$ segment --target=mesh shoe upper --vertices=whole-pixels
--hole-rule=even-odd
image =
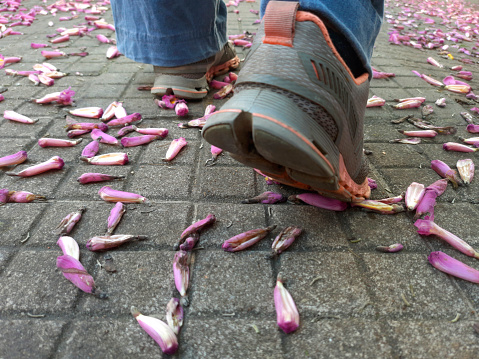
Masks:
[[[335,142],[344,159],[347,170],[356,183],[361,183],[364,179],[367,172],[366,163],[362,158],[363,142],[363,119],[368,96],[369,84],[366,73],[361,81],[355,80],[331,49],[323,33],[316,23],[311,21],[296,21],[292,47],[262,43],[265,34],[263,29],[259,30],[237,81],[237,91],[251,86],[269,86],[274,91],[283,91],[288,97],[293,98],[300,108],[319,123],[328,133]]]

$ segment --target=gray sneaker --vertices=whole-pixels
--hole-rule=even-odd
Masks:
[[[202,131],[203,137],[210,143],[230,153],[233,158],[256,169],[282,183],[307,190],[314,190],[326,196],[348,201],[359,202],[370,196],[367,178],[368,165],[363,154],[363,124],[369,86],[368,73],[355,77],[337,52],[330,38],[326,27],[319,17],[304,11],[297,11],[298,3],[287,1],[270,1],[254,42],[236,81],[234,96],[224,104],[220,110],[211,115]]]
[[[162,67],[154,66],[154,72],[158,74],[150,93],[160,96],[165,95],[170,88],[176,96],[180,98],[191,99],[202,99],[208,94],[208,83],[214,77],[235,69],[239,66],[240,61],[236,54],[233,46],[228,42],[216,55],[201,61],[187,65],[175,67]]]

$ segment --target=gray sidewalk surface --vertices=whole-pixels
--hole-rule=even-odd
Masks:
[[[89,55],[54,59],[48,61],[70,75],[55,81],[54,87],[36,86],[25,77],[0,75],[6,101],[0,102],[0,111],[12,110],[40,121],[32,125],[0,120],[0,157],[25,149],[30,158],[20,169],[58,155],[66,161],[63,169],[28,178],[10,177],[0,168],[0,188],[29,191],[49,198],[46,203],[8,204],[0,208],[0,358],[158,358],[163,356],[157,344],[143,331],[129,312],[133,304],[145,315],[163,316],[167,302],[177,296],[172,273],[173,247],[185,227],[213,212],[218,222],[202,234],[198,250],[193,251],[189,300],[176,358],[478,358],[479,338],[473,329],[479,304],[479,285],[448,276],[432,267],[426,260],[430,252],[440,250],[478,269],[477,260],[465,256],[435,237],[420,236],[413,225],[413,212],[382,215],[351,208],[342,213],[287,203],[274,205],[241,204],[242,200],[269,190],[288,195],[302,192],[282,185],[267,185],[263,177],[223,154],[212,167],[205,166],[211,150],[197,129],[179,129],[176,124],[186,121],[171,110],[159,109],[149,92],[136,89],[154,83],[153,67],[133,62],[123,56],[108,61],[105,55],[109,45],[99,43],[95,36],[100,33],[114,39],[112,30],[94,30],[90,36],[72,37],[64,52],[78,52],[85,48]],[[412,181],[428,185],[440,178],[430,167],[431,160],[440,159],[453,167],[459,158],[478,158],[476,153],[445,152],[441,144],[466,135],[466,123],[459,113],[474,107],[455,102],[466,97],[435,88],[410,72],[415,70],[440,80],[451,73],[448,67],[461,64],[458,49],[450,49],[456,60],[442,59],[435,50],[421,50],[389,44],[388,38],[392,25],[385,22],[377,41],[372,63],[379,70],[397,74],[393,79],[372,79],[370,93],[388,100],[385,106],[366,110],[364,149],[370,150],[370,175],[379,185],[372,193],[374,200],[401,194]],[[144,127],[166,127],[170,132],[165,140],[127,149],[102,144],[100,152],[129,152],[131,162],[126,166],[104,167],[91,166],[78,159],[90,136],[85,134],[82,144],[68,148],[40,148],[36,142],[41,137],[65,138],[65,110],[53,105],[36,105],[29,100],[70,87],[75,91],[75,107],[99,106],[105,109],[112,101],[121,100],[128,113],[141,112]],[[88,251],[84,245],[89,238],[106,232],[106,221],[113,204],[102,201],[97,192],[104,185],[146,196],[149,203],[127,205],[127,211],[115,233],[147,235],[150,239],[133,242],[109,251],[118,272],[109,274],[103,267],[105,253]],[[478,181],[454,191],[451,186],[437,201],[435,222],[475,247],[479,247]],[[56,268],[56,257],[62,255],[52,231],[63,217],[83,206],[87,210],[70,235],[79,242],[82,263],[109,298],[104,301],[77,289]],[[25,35],[0,38],[0,53],[6,56],[23,56],[22,62],[6,66],[16,70],[31,70],[33,65],[44,61],[40,50],[30,49],[30,42],[42,43],[60,26],[69,28],[85,22],[83,13],[71,21],[58,21],[67,12],[37,16],[31,27],[15,27]],[[424,96],[435,111],[429,119],[438,126],[456,125],[458,134],[423,140],[419,145],[388,143],[392,139],[403,137],[397,129],[416,129],[410,123],[394,124],[390,122],[408,114],[421,117],[420,109],[393,110],[394,98]],[[277,329],[273,293],[277,273],[282,274],[299,310],[301,322],[299,330],[288,335]],[[275,224],[279,226],[270,236],[245,252],[227,253],[220,248],[223,241],[244,231]],[[229,33],[255,32],[257,16],[248,9],[259,9],[259,2],[240,2],[238,15],[229,7]],[[305,233],[283,254],[274,260],[264,259],[280,229],[294,224],[303,228]],[[127,176],[123,181],[81,185],[75,180],[84,172],[99,172]],[[172,163],[161,162],[170,141],[181,136],[189,143]],[[201,117],[208,103],[219,107],[225,100],[213,100],[213,92],[202,102],[189,101],[189,119]],[[404,251],[392,254],[376,252],[376,246],[403,243]],[[478,58],[468,57],[477,63],[463,67],[475,73],[470,85],[479,93]],[[389,1],[386,14],[397,17],[401,2]],[[425,62],[430,55],[446,65],[442,70]],[[440,109],[433,104],[440,96],[447,99],[447,107]],[[101,16],[113,24],[110,8]],[[44,2],[25,1],[21,4],[27,8]],[[463,43],[469,50],[475,43]],[[238,47],[240,58],[246,54]]]

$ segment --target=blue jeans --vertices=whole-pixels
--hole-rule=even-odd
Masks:
[[[114,18],[119,51],[129,58],[138,62],[167,67],[181,66],[205,59],[217,53],[227,41],[226,28],[227,8],[222,0],[176,0],[172,1],[156,0],[112,0],[111,4]],[[349,66],[359,64],[363,70],[370,71],[370,60],[375,40],[382,22],[383,8],[383,0],[300,0],[300,9],[315,13],[324,21],[330,32],[333,42]],[[261,7],[262,15],[269,0],[262,0]]]

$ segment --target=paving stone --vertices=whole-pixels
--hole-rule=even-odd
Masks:
[[[12,146],[12,140],[5,138],[0,138],[0,158],[6,156],[16,153],[23,150],[27,150],[30,144],[36,141],[29,138],[23,138],[15,137],[15,146]],[[7,171],[7,167],[2,167],[1,171]],[[13,167],[9,167],[9,170],[13,168]]]
[[[278,224],[278,230],[282,230],[288,226],[298,226],[304,230],[301,235],[287,251],[305,251],[318,250],[346,248],[348,246],[347,235],[343,229],[339,218],[343,216],[343,213],[338,214],[335,212],[307,205],[280,204],[268,206],[271,214],[269,221],[274,224]]]
[[[124,72],[128,73],[132,71],[132,67],[135,68],[135,67],[139,69],[139,68],[143,66],[131,60],[130,62],[126,63],[116,63],[113,58],[108,67],[108,71],[111,73],[124,73]]]
[[[393,100],[410,97],[410,93],[408,91],[401,88],[396,88],[392,87],[393,85],[393,80],[390,80],[392,88],[385,88],[375,89],[373,86],[370,91],[375,95],[380,97],[386,100],[388,104],[383,107],[379,107],[379,109],[389,109],[393,110],[393,109],[387,105],[393,105],[397,104],[397,102]],[[368,111],[369,112],[376,110],[378,110],[374,108],[369,108]],[[401,113],[407,110],[395,110],[395,112],[399,112]],[[415,109],[408,109],[411,110]]]
[[[460,203],[453,203],[455,204],[447,203],[438,203],[435,208],[435,212],[434,222],[446,230],[454,234],[464,240],[471,245],[475,246],[479,246],[479,239],[477,235],[477,230],[479,223],[479,215],[477,209],[477,205],[473,205],[468,203]],[[450,248],[450,245],[444,243],[444,247]],[[443,243],[441,239],[437,239],[438,242]],[[467,215],[468,220],[464,220]]]
[[[57,248],[56,243],[58,239],[58,235],[54,234],[56,228],[62,220],[70,213],[78,211],[82,207],[87,210],[83,213],[80,221],[75,225],[73,229],[68,235],[76,240],[82,250],[85,250],[86,241],[90,238],[97,235],[103,235],[106,231],[107,221],[110,211],[114,204],[107,203],[102,201],[97,202],[77,201],[65,201],[50,204],[44,211],[42,219],[37,229],[31,233],[31,238],[27,243],[28,246],[38,247],[39,246],[48,246],[52,248]]]
[[[24,100],[22,101],[28,100],[25,95],[31,96],[31,98],[35,98],[47,88],[45,87],[34,87],[30,89],[26,90],[25,86],[30,85],[30,84],[25,82],[25,79],[16,83],[21,84],[21,86],[9,86],[7,91],[2,94],[6,100]],[[54,90],[50,92],[54,92]],[[21,79],[16,79],[19,80]]]
[[[53,197],[56,191],[58,185],[67,174],[70,166],[66,165],[60,170],[51,170],[44,173],[29,177],[5,176],[2,179],[2,187],[17,191],[26,191],[49,198]],[[33,165],[32,163],[28,163],[28,167],[26,164],[22,164],[15,168],[13,172],[17,173]],[[46,161],[50,158],[44,158],[42,162]]]
[[[81,140],[78,144],[72,147],[41,147],[38,145],[38,141],[28,153],[28,158],[34,163],[39,163],[44,161],[55,156],[59,156],[66,162],[78,162],[84,147],[92,140],[90,139],[86,138]],[[55,138],[67,140],[78,140],[78,138],[74,139],[70,139],[65,135],[56,137],[50,136],[44,136],[50,138]]]
[[[213,166],[219,166],[217,167],[226,166],[236,166],[239,162],[233,159],[228,153],[223,151],[217,158],[217,160],[212,163],[217,163]],[[199,163],[203,165],[205,164],[207,160],[211,160],[212,156],[211,151],[211,145],[203,139],[201,142],[202,147],[199,152]],[[211,164],[211,161],[208,163]]]
[[[148,198],[153,200],[157,199],[162,200],[168,199],[170,200],[174,199],[179,200],[189,198],[190,194],[189,186],[191,174],[191,168],[179,166],[173,164],[170,166],[159,166],[141,165],[135,172],[135,178],[138,178],[127,186],[126,190],[131,192],[138,193]]]
[[[469,309],[467,304],[445,275],[434,268],[428,263],[427,258],[428,253],[422,254],[409,254],[402,252],[395,256],[384,254],[362,254],[368,270],[368,276],[374,287],[375,298],[372,304],[379,315],[391,318],[438,319],[454,318],[457,312],[465,312]],[[408,306],[402,298],[403,294],[410,305]]]
[[[373,151],[372,155],[368,156],[368,160],[375,166],[382,168],[395,167],[393,168],[404,167],[419,167],[419,165],[424,164],[427,160],[423,155],[417,152],[417,147],[412,145],[408,145],[393,143],[368,143],[363,146],[368,150]],[[390,139],[397,138],[406,138],[398,132],[397,135],[393,135]],[[398,151],[398,147],[401,147],[401,151]]]
[[[430,163],[421,166],[421,168],[402,168],[399,173],[397,169],[381,169],[379,170],[386,180],[389,185],[393,195],[398,195],[406,190],[409,185],[413,182],[423,183],[428,185],[442,178],[435,172],[430,168]]]
[[[4,330],[3,334],[0,338],[1,355],[3,359],[17,359],[30,357],[34,353],[35,358],[49,358],[55,348],[55,344],[60,336],[62,329],[65,325],[65,321],[59,320],[48,320],[36,319],[14,320],[5,319],[0,321],[0,324]]]
[[[391,78],[387,79],[372,79],[370,85],[371,90],[375,91],[377,88],[377,92],[381,92],[379,91],[384,88],[393,89],[401,91],[399,85],[395,82],[393,82]],[[382,70],[385,72],[392,72],[394,68],[389,68],[386,70]],[[378,66],[376,68],[379,70]]]
[[[20,241],[25,239],[36,218],[39,217],[46,207],[46,204],[34,203],[11,203],[0,207],[0,243],[3,245],[11,245],[15,246],[20,245]]]
[[[70,282],[64,278],[60,271],[56,269],[56,258],[62,254],[60,250],[36,252],[38,251],[24,251],[20,253],[12,259],[10,264],[1,275],[0,282],[2,288],[8,288],[11,290],[0,292],[0,299],[3,304],[2,311],[25,311],[36,314],[53,313],[57,314],[62,313],[69,313],[75,304],[76,296],[90,296],[92,295],[82,292]],[[80,258],[83,264],[88,271],[89,256],[84,255]],[[99,301],[100,299],[94,298]]]
[[[0,272],[4,270],[4,268],[6,268],[7,263],[12,254],[12,251],[10,250],[9,250],[4,249],[0,250]]]
[[[100,300],[92,295],[86,299],[81,309],[84,312],[92,314],[112,314],[129,313],[131,306],[136,306],[141,312],[159,314],[163,317],[166,306],[172,296],[178,295],[174,285],[172,267],[174,251],[134,252],[122,252],[111,250],[110,253],[113,258],[113,262],[117,270],[115,273],[109,273],[104,270],[100,270],[95,278],[96,283],[101,284],[101,289],[109,295],[108,300]],[[103,255],[96,253],[97,258],[102,262]]]
[[[308,253],[300,253],[286,252],[280,256],[281,265],[279,270],[289,292],[295,300],[299,313],[315,316],[326,316],[330,315],[341,316],[359,315],[364,307],[370,300],[361,270],[356,264],[353,253],[324,252]],[[370,309],[366,309],[364,313],[368,313]]]
[[[205,318],[188,320],[181,334],[181,338],[185,341],[186,345],[180,344],[178,355],[183,358],[194,359],[217,357],[226,358],[234,358],[238,357],[247,358],[277,358],[282,357],[281,342],[281,336],[277,329],[275,320],[255,319],[249,319],[237,318],[236,314],[234,317],[223,317],[215,319]],[[257,333],[251,325],[255,324],[260,333]]]
[[[368,119],[368,120],[365,124],[365,130],[368,131],[364,138],[365,144],[366,145],[371,142],[383,142],[395,139],[403,138],[407,137],[399,133],[398,133],[394,127],[389,127],[390,120],[382,121],[373,121]],[[396,143],[391,143],[391,148],[396,152],[401,152],[400,148],[405,147],[414,146],[414,150],[417,151],[416,148],[420,145],[412,145]],[[393,117],[395,120],[401,117]],[[385,126],[385,123],[389,125]],[[404,114],[405,116],[408,114]]]
[[[240,198],[242,199],[254,197],[255,193],[254,188],[255,186],[254,175],[249,167],[216,167],[201,167],[197,186],[195,189],[197,195],[201,198],[218,198],[227,199]]]
[[[59,348],[56,353],[58,357],[75,359],[92,358],[103,358],[107,359],[120,358],[163,358],[161,349],[147,333],[143,331],[131,315],[127,320],[101,319],[78,320],[73,323],[67,335],[66,343]],[[143,314],[150,315],[146,310]],[[143,311],[141,307],[137,309]],[[88,341],[84,340],[88,337]]]
[[[474,153],[467,153],[452,151],[447,151],[443,149],[442,144],[437,144],[433,145],[423,145],[422,147],[426,156],[432,160],[438,159],[448,164],[450,167],[455,169],[455,166],[458,160],[463,159],[470,158],[474,158]],[[450,141],[459,143],[461,141]]]
[[[65,111],[63,107],[60,107],[55,104],[49,104],[41,105],[28,101],[16,109],[16,112],[32,118],[38,118],[41,120],[38,122],[47,122],[45,121],[65,114]],[[55,89],[50,89],[45,92],[38,95],[38,99],[42,97],[53,92],[56,92]],[[57,88],[57,91],[61,91],[65,89],[65,87]],[[77,103],[77,100],[74,101]]]
[[[170,166],[169,163],[162,160],[165,156],[171,143],[171,139],[166,138],[162,140],[155,141],[147,145],[144,154],[141,156],[140,161],[141,164],[148,164],[160,166]],[[187,147],[183,148],[180,153],[173,161],[176,164],[187,165],[192,166],[196,165],[197,152],[199,151],[200,143],[199,141],[188,141]],[[138,136],[138,133],[133,133],[132,136]]]
[[[81,199],[88,200],[95,200],[102,201],[97,192],[104,186],[109,186],[112,188],[119,190],[125,190],[126,186],[125,180],[116,180],[86,184],[82,185],[76,180],[85,173],[99,173],[117,176],[125,176],[125,178],[135,178],[132,173],[132,165],[118,166],[105,166],[89,165],[82,162],[78,164],[71,164],[72,169],[69,175],[58,189],[56,194],[58,199],[67,200]]]
[[[355,243],[351,246],[356,250],[374,250],[378,246],[387,246],[396,243],[401,243],[405,248],[405,250],[422,251],[426,250],[425,243],[417,233],[417,229],[413,225],[414,221],[405,213],[400,213],[393,215],[384,215],[366,212],[360,210],[356,211],[351,210],[344,214],[351,228],[352,239],[353,238],[362,240]]]
[[[388,358],[393,357],[392,349],[388,343],[387,337],[378,323],[370,320],[348,319],[335,320],[325,319],[313,322],[305,318],[299,330],[293,334],[286,337],[286,351],[285,358],[291,359],[297,358]]]
[[[191,283],[189,314],[198,315],[205,315],[210,312],[225,314],[239,313],[266,314],[274,314],[273,292],[274,287],[271,279],[271,270],[270,263],[261,254],[254,252],[245,252],[229,253],[219,250],[198,253],[193,271]],[[236,285],[241,280],[242,286]]]
[[[155,203],[151,205],[126,204],[126,211],[114,234],[126,234],[147,235],[149,239],[141,242],[135,241],[121,246],[118,250],[150,250],[156,245],[161,245],[167,248],[172,248],[183,228],[187,226],[186,217],[190,211],[189,205],[161,203]],[[82,207],[87,210],[82,214],[82,218],[68,235],[75,239],[83,250],[88,239],[95,236],[105,235],[107,228],[107,220],[111,210],[115,204],[102,201],[93,202],[81,201],[66,201],[51,204],[45,211],[38,229],[30,233],[31,237],[27,244],[35,247],[42,246],[54,246],[58,238],[53,232],[64,217]]]
[[[132,83],[138,86],[139,85],[153,85],[155,78],[155,74],[152,72],[145,72],[144,70],[140,70],[142,71],[137,72],[134,77]],[[116,74],[107,74],[110,76],[119,76]],[[150,91],[144,91],[148,93]]]
[[[91,86],[83,90],[79,95],[80,96],[85,99],[94,99],[103,97],[114,98],[120,98],[127,86],[126,84],[111,84],[93,83]]]
[[[108,64],[105,62],[86,62],[82,61],[73,65],[68,69],[74,73],[79,72],[87,76],[90,75],[98,75],[102,73],[104,71]],[[106,54],[106,49],[105,52]]]
[[[206,217],[210,213],[214,214],[216,218],[216,223],[211,227],[201,232],[199,246],[207,248],[220,250],[224,241],[236,235],[247,231],[253,229],[266,227],[265,210],[263,206],[241,204],[221,203],[203,203],[198,205],[197,211],[196,215],[188,225]],[[271,247],[271,243],[268,239],[264,239],[247,250],[250,251],[257,251],[255,250],[269,251]],[[279,233],[279,229],[271,234],[266,238],[273,238],[273,233]]]
[[[467,359],[476,357],[478,348],[477,337],[472,328],[474,321],[461,321],[454,323],[447,321],[387,321],[397,341],[398,353],[401,357],[427,358],[455,358],[459,357]]]
[[[25,124],[7,120],[3,120],[3,124],[1,128],[2,137],[26,137],[31,138],[37,140],[46,130],[51,123],[51,119],[47,117],[41,117],[39,121],[33,124]],[[15,111],[28,117],[33,118],[19,111]]]
[[[122,96],[122,100],[127,99],[127,103],[125,103],[125,107],[133,110],[142,114],[143,117],[149,116],[150,117],[158,117],[161,112],[159,108],[153,100],[150,94],[139,96],[140,97],[131,95],[130,92],[133,91],[132,87],[128,87]],[[138,91],[135,87],[135,92],[143,93],[146,91]]]
[[[122,233],[147,235],[149,239],[141,242],[133,242],[129,247],[133,248],[150,249],[156,244],[168,249],[172,249],[177,242],[181,233],[189,224],[187,221],[187,216],[192,210],[190,205],[186,203],[166,203],[161,202],[154,203],[150,206],[138,205],[127,205],[127,211],[114,233]],[[128,245],[121,248],[128,248]]]
[[[137,77],[132,73],[124,73],[120,75],[121,74],[113,73],[102,73],[97,77],[96,82],[102,84],[127,84],[133,79]]]

